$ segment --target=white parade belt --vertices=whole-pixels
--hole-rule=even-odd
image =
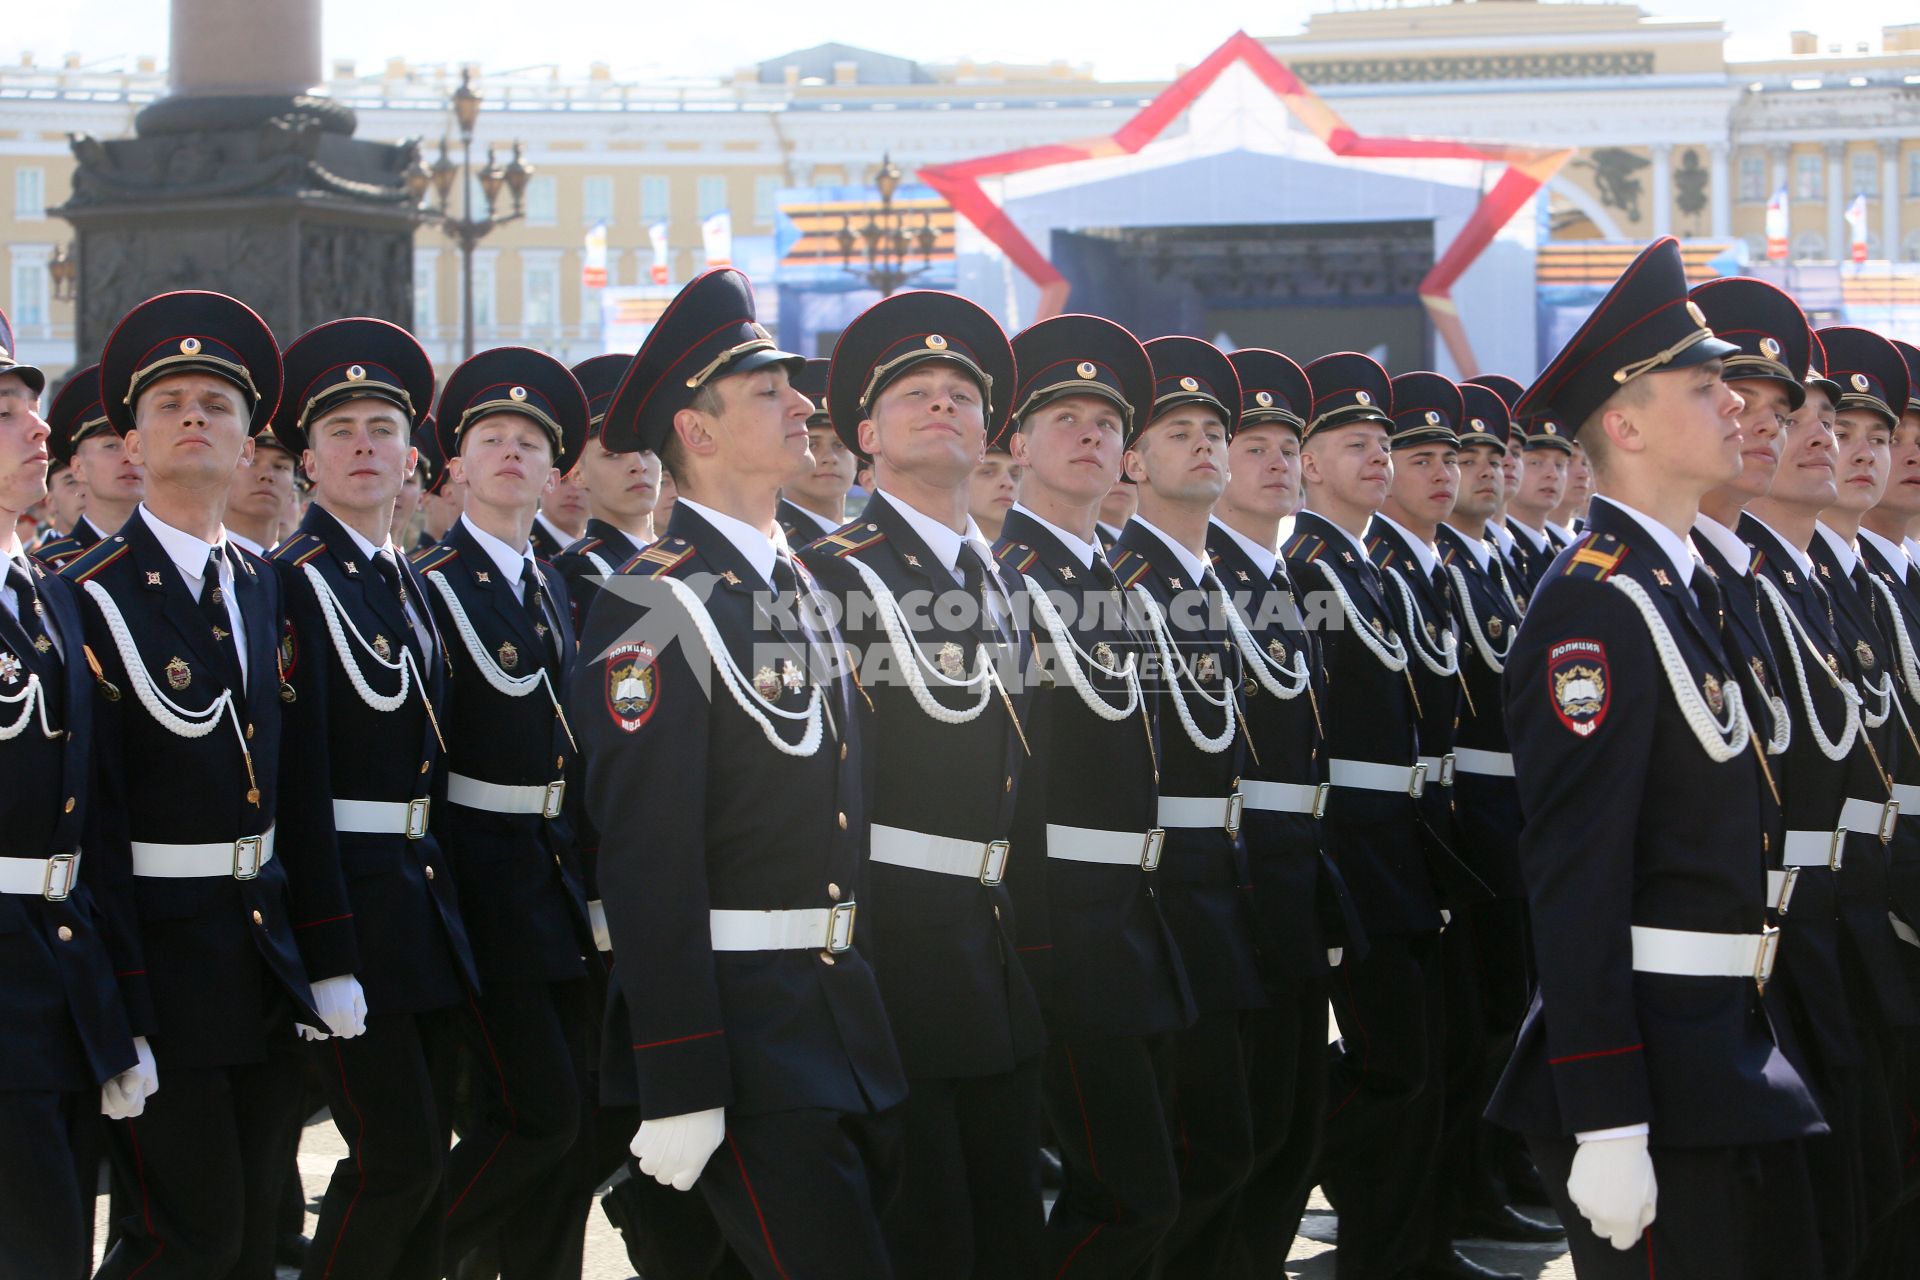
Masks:
[[[1326,797],[1331,787],[1331,783],[1311,784],[1289,783],[1243,779],[1240,789],[1247,809],[1265,812],[1300,814],[1320,818],[1324,813]]]
[[[823,949],[834,954],[851,949],[856,911],[855,902],[843,902],[831,907],[761,911],[716,909],[709,911],[712,950],[730,952]]]
[[[1453,752],[1456,773],[1511,778],[1515,776],[1514,760],[1511,752],[1499,752],[1470,748],[1458,748]]]
[[[1449,753],[1443,756],[1419,756],[1418,763],[1426,767],[1426,778],[1442,786],[1452,786],[1457,760],[1457,753]]]
[[[1899,806],[1902,816],[1920,818],[1920,785],[1895,783],[1892,788],[1893,799]]]
[[[1677,976],[1751,978],[1762,989],[1771,976],[1778,949],[1779,929],[1770,926],[1757,934],[1723,934],[1640,926],[1631,926],[1632,968],[1638,972]]]
[[[935,835],[874,823],[870,829],[870,858],[875,862],[975,880],[986,886],[998,885],[1004,880],[1010,849],[1009,842],[1003,839],[987,842]]]
[[[1395,765],[1332,758],[1329,762],[1329,780],[1334,787],[1392,793],[1418,798],[1422,795],[1428,774],[1428,765],[1425,761],[1411,765]]]
[[[1770,870],[1766,871],[1767,899],[1770,908],[1777,914],[1786,916],[1799,872],[1799,867],[1789,867],[1783,870]]]
[[[81,863],[78,851],[44,858],[0,857],[0,893],[42,897],[49,901],[65,901],[77,880]]]
[[[551,819],[559,816],[566,785],[564,779],[543,784],[511,785],[490,783],[457,773],[449,773],[447,799],[464,807],[504,814],[536,815]]]
[[[1850,797],[1845,801],[1835,828],[1831,830],[1787,830],[1783,846],[1783,865],[1790,867],[1829,867],[1836,871],[1841,869],[1846,838],[1849,833],[1871,834],[1885,843],[1890,837],[1900,809],[1897,802],[1878,803]]]
[[[424,797],[406,801],[367,801],[336,799],[332,801],[335,832],[405,835],[410,840],[422,839],[426,833],[428,825],[429,799]]]
[[[229,876],[237,880],[251,880],[272,859],[274,850],[274,830],[270,827],[264,834],[227,842],[180,844],[131,841],[132,872],[137,877],[175,879]]]
[[[1164,829],[1156,828],[1143,832],[1123,832],[1053,824],[1047,824],[1047,857],[1078,862],[1135,867],[1151,871],[1159,866],[1165,835]]]
[[[1230,837],[1238,835],[1244,805],[1243,792],[1237,789],[1226,797],[1193,797],[1161,795],[1158,800],[1157,821],[1162,829],[1193,829],[1222,828]]]

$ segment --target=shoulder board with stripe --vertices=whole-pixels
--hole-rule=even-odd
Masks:
[[[997,557],[1002,563],[1011,565],[1015,572],[1023,573],[1038,559],[1038,553],[1026,544],[1019,544],[1008,542],[996,552]]]
[[[604,544],[604,540],[596,536],[594,537],[585,537],[573,543],[559,554],[563,555],[582,556],[598,549]]]
[[[421,550],[410,557],[411,562],[420,573],[425,573],[442,567],[459,557],[459,548],[442,545],[437,545]]]
[[[1284,558],[1293,559],[1302,559],[1309,563],[1315,562],[1325,548],[1325,541],[1309,533],[1302,533],[1284,550]],[[1312,544],[1309,549],[1308,543]]]
[[[51,565],[57,570],[70,560],[78,556],[83,549],[76,540],[69,535],[62,535],[47,540],[29,551],[30,557],[43,563]]]
[[[270,559],[277,562],[285,561],[297,566],[306,564],[326,548],[324,541],[310,533],[297,533],[274,549]]]
[[[1610,535],[1605,538],[1591,533],[1576,543],[1568,557],[1563,576],[1584,578],[1603,582],[1615,572],[1627,554],[1627,548]]]
[[[663,576],[690,558],[696,550],[687,540],[678,538],[664,538],[643,549],[623,567],[622,572],[645,573],[653,577]]]
[[[1458,548],[1454,546],[1450,545],[1441,557],[1441,564],[1451,566],[1458,553]]]
[[[886,539],[886,534],[869,523],[856,523],[844,527],[819,539],[810,545],[842,559],[850,553],[878,544]]]
[[[1109,566],[1122,586],[1130,587],[1140,580],[1151,567],[1145,558],[1133,551],[1115,547],[1110,555]]]
[[[95,544],[78,557],[68,562],[61,571],[61,575],[77,583],[88,582],[101,571],[131,551],[131,546],[118,536]]]

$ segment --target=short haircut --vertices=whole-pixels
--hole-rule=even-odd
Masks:
[[[1597,474],[1604,472],[1610,461],[1611,442],[1605,434],[1603,419],[1608,410],[1619,408],[1637,408],[1647,404],[1652,384],[1648,377],[1630,379],[1598,406],[1575,433],[1591,469]]]

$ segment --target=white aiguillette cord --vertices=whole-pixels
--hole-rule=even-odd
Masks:
[[[1774,613],[1782,634],[1788,639],[1787,648],[1809,728],[1822,754],[1831,761],[1839,762],[1847,755],[1862,726],[1861,697],[1850,681],[1836,675],[1826,664],[1812,638],[1773,582],[1762,573],[1755,578]],[[1814,705],[1802,655],[1802,649],[1812,657],[1842,696],[1844,725],[1838,741],[1828,735]]]
[[[1631,599],[1642,616],[1681,713],[1710,758],[1717,763],[1727,763],[1743,752],[1753,736],[1737,681],[1727,683],[1724,692],[1726,714],[1724,724],[1712,714],[1694,681],[1663,618],[1642,585],[1628,577],[1617,575],[1605,580]]]
[[[1171,696],[1179,719],[1190,740],[1203,752],[1214,754],[1224,751],[1232,742],[1237,725],[1232,684],[1222,677],[1223,693],[1217,698],[1201,689],[1190,667],[1181,662],[1173,646],[1169,629],[1163,614],[1147,588],[1136,586],[1134,590],[1143,605],[1147,620],[1167,676],[1166,687]],[[1223,714],[1223,729],[1219,735],[1208,736],[1199,729],[1181,688],[1180,677],[1183,669],[1187,676],[1187,684],[1202,701],[1221,710]]]
[[[405,703],[411,689],[417,687],[427,717],[442,750],[447,749],[427,689],[427,681],[419,671],[412,651],[402,639],[399,643],[401,655],[398,660],[384,659],[359,631],[320,572],[310,563],[303,570],[315,594],[342,667],[359,697],[368,708],[380,713],[392,713]],[[362,652],[382,668],[399,674],[399,690],[393,695],[381,695],[373,690],[347,642],[348,634]]]
[[[489,685],[504,696],[516,698],[527,696],[538,686],[545,687],[556,715],[575,752],[578,747],[544,665],[527,677],[513,677],[506,674],[486,651],[456,593],[440,570],[433,570],[426,575],[436,588],[449,610],[461,639],[475,666]]]

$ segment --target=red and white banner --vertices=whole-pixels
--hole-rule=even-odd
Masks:
[[[1766,255],[1769,261],[1784,261],[1789,255],[1789,210],[1787,189],[1783,186],[1776,190],[1768,202],[1765,215]]]
[[[584,246],[582,282],[585,288],[604,288],[607,283],[607,258],[608,234],[605,222],[598,222],[585,235]]]
[[[1867,238],[1868,234],[1867,225],[1868,219],[1866,197],[1858,193],[1846,210],[1844,216],[1850,232],[1851,262],[1862,263],[1867,260],[1868,252]]]
[[[730,212],[723,210],[706,217],[702,223],[702,235],[707,269],[732,266],[732,244]]]
[[[666,222],[658,222],[648,227],[648,232],[653,258],[650,270],[650,281],[656,285],[667,285],[670,279],[670,261],[668,247],[668,228]]]

